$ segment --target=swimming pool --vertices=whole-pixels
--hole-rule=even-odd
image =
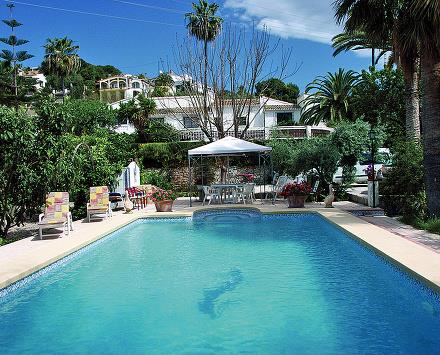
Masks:
[[[438,295],[358,243],[318,215],[312,214],[274,215],[261,216],[252,212],[215,214],[203,213],[193,218],[139,220],[69,258],[3,297],[0,303],[0,353],[236,353],[240,352],[274,354],[287,353],[306,353],[351,354],[355,352],[370,353],[437,353],[440,346],[440,303]]]

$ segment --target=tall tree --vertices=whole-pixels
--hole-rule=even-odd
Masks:
[[[437,0],[414,0],[410,8],[412,12],[412,24],[411,31],[405,39],[410,42],[416,40],[420,43],[421,65],[422,78],[424,83],[423,87],[422,124],[422,141],[424,149],[424,156],[425,178],[429,214],[440,218],[440,123],[440,8],[440,2]]]
[[[152,99],[145,96],[142,94],[126,103],[122,103],[119,109],[117,114],[120,121],[127,121],[133,124],[137,131],[142,141],[145,142],[147,141],[147,135],[146,128],[150,125],[149,119],[151,115],[155,113],[157,107],[156,102]]]
[[[80,68],[81,62],[80,57],[76,54],[80,47],[73,44],[72,40],[66,37],[62,38],[47,39],[45,46],[45,57],[42,66],[45,72],[56,76],[61,79],[63,101],[65,96],[65,78]]]
[[[261,81],[256,84],[256,88],[255,95],[259,96],[263,95],[271,98],[289,102],[296,104],[299,93],[299,89],[297,85],[291,83],[287,83],[287,84],[278,78],[271,78],[266,80]]]
[[[386,48],[391,41],[394,59],[404,74],[406,86],[405,90],[406,96],[406,129],[408,138],[420,138],[420,111],[419,94],[420,48],[418,39],[412,35],[412,30],[416,24],[412,15],[412,5],[413,1],[409,0],[335,0],[336,19],[338,23],[344,23],[344,28],[346,32],[351,34],[359,32],[364,33],[368,42],[380,45],[380,48]]]
[[[305,93],[313,92],[302,101],[301,121],[309,125],[315,125],[321,122],[326,122],[332,124],[342,121],[353,119],[353,112],[351,104],[351,98],[353,89],[359,82],[359,75],[353,71],[345,71],[341,67],[337,73],[329,73],[325,76],[319,76],[311,83],[307,85]]]
[[[195,37],[198,40],[203,41],[204,51],[203,83],[204,119],[207,123],[209,119],[208,106],[208,43],[212,41],[217,37],[221,30],[223,19],[215,15],[219,9],[219,5],[215,3],[210,4],[207,0],[199,0],[198,4],[192,2],[193,12],[184,14],[187,21],[187,27],[190,35]]]
[[[18,73],[18,64],[24,61],[33,57],[34,56],[25,51],[17,51],[17,47],[25,44],[29,42],[28,40],[22,39],[17,38],[15,34],[15,28],[21,26],[22,24],[15,20],[12,16],[13,9],[15,5],[11,3],[6,5],[9,9],[10,13],[10,19],[2,21],[11,28],[11,35],[6,38],[0,38],[0,42],[2,42],[10,46],[11,50],[3,49],[0,54],[0,58],[4,60],[6,64],[12,67],[13,87],[14,92],[16,99],[18,95],[17,77]]]

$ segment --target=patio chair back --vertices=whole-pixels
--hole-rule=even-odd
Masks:
[[[47,194],[46,199],[44,217],[47,220],[60,220],[64,219],[68,217],[69,207],[69,192],[51,192]]]
[[[131,188],[127,188],[126,191],[128,194],[129,198],[136,197],[137,192],[138,194],[138,189],[134,187],[129,187]]]
[[[250,184],[245,184],[243,190],[244,194],[248,196],[253,194],[255,186],[255,184],[253,183],[248,183]]]
[[[218,194],[218,189],[210,186],[203,186],[203,190],[205,194],[205,195],[210,196],[214,194]]]
[[[281,192],[285,184],[289,181],[289,177],[287,176],[280,176],[277,181],[277,182],[275,186],[275,191],[277,192]]]
[[[109,194],[108,187],[106,186],[100,186],[96,187],[90,187],[90,206],[94,207],[101,206],[108,206],[109,204]]]

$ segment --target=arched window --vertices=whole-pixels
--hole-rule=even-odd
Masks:
[[[113,89],[118,88],[118,83],[117,81],[113,81],[110,83],[110,87]]]
[[[132,84],[132,88],[136,89],[140,89],[140,83],[138,82],[133,82]]]
[[[108,86],[107,82],[101,82],[101,89],[107,89],[108,87]]]
[[[121,88],[125,88],[126,86],[126,82],[124,81],[119,81],[119,87]]]

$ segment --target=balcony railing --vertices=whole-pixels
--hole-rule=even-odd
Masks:
[[[325,127],[303,126],[277,126],[279,127],[261,128],[249,128],[245,134],[244,139],[253,140],[261,140],[268,139],[272,137],[300,139],[314,137],[324,136],[330,134],[333,129]],[[193,129],[189,130],[180,131],[180,139],[183,141],[194,141],[207,140],[207,139],[203,132],[199,129]],[[226,136],[234,136],[234,132],[231,131],[226,132]],[[216,131],[212,133],[214,139],[218,139],[218,135]],[[239,130],[239,134],[243,133]]]

